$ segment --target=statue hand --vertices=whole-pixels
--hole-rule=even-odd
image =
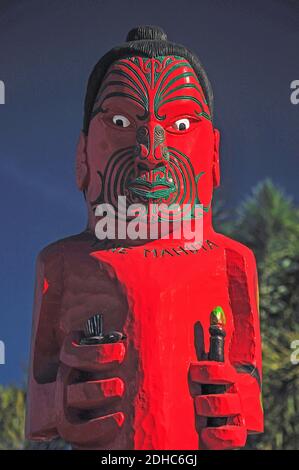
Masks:
[[[247,432],[245,421],[242,412],[240,397],[237,384],[238,378],[238,374],[231,364],[212,361],[201,361],[191,363],[190,368],[191,389],[194,397],[195,410],[196,414],[200,448],[205,449],[223,450],[242,447],[246,444]],[[225,389],[223,393],[207,393],[205,389],[207,385],[216,386],[222,385]],[[219,418],[226,417],[226,422],[220,426],[213,427],[208,423],[209,418]]]
[[[124,392],[124,382],[118,377],[113,375],[113,370],[123,361],[125,353],[125,346],[123,342],[89,345],[80,345],[72,334],[65,338],[61,351],[60,358],[61,364],[57,379],[56,403],[59,410],[57,414],[58,422],[57,426],[61,436],[76,447],[88,448],[108,442],[114,437],[124,421],[124,414],[119,409],[119,400]],[[103,378],[102,373],[107,374],[108,378]]]

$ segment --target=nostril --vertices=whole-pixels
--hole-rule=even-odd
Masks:
[[[146,171],[148,170],[148,166],[143,163],[138,163],[137,166],[138,170],[142,171]]]

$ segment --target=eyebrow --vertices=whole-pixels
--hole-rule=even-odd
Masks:
[[[119,99],[120,97],[132,99],[131,96],[126,96],[128,95],[124,93],[120,95],[121,94],[115,93],[111,93],[105,97],[99,106],[95,108],[93,112],[92,113],[92,117],[93,117],[100,113],[106,114],[112,107],[112,112],[113,110],[113,105],[107,104],[109,105],[104,108],[102,105],[105,100],[106,102],[106,99],[117,98]],[[142,121],[146,120],[149,116],[149,112],[142,106],[142,104],[137,102],[143,109],[143,114],[141,114],[137,111],[137,107],[134,113],[133,111],[132,111],[128,113],[133,116],[133,115],[138,119]],[[120,113],[124,112],[127,113],[127,103],[122,106],[118,105],[114,112],[116,113]],[[136,102],[136,99],[132,101]]]

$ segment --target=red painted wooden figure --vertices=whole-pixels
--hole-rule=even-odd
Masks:
[[[197,57],[183,46],[169,42],[161,28],[145,26],[130,31],[126,43],[111,50],[94,67],[87,86],[83,129],[78,146],[76,171],[78,187],[84,194],[88,210],[88,226],[82,233],[56,242],[42,250],[38,257],[26,426],[28,439],[47,440],[60,436],[77,449],[230,449],[244,446],[248,433],[263,432],[263,415],[261,401],[261,344],[258,311],[258,291],[255,258],[248,248],[214,231],[211,205],[213,189],[219,185],[219,131],[213,127],[213,95],[207,76]],[[172,236],[153,239],[148,233],[140,240],[116,225],[114,240],[99,240],[97,229],[104,216],[97,211],[102,203],[115,209],[118,221],[123,218],[119,208],[119,196],[126,197],[127,205],[142,203],[145,208],[146,229],[151,216],[161,230],[164,214],[151,209],[159,203],[166,209],[173,205],[178,209],[171,214],[173,223],[179,215],[193,227],[198,218],[202,221],[203,243],[190,246],[184,233],[175,238],[176,229],[169,230]],[[133,221],[125,213],[125,229]]]

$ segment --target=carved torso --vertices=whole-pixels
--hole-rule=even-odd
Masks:
[[[209,347],[209,315],[214,306],[221,305],[227,316],[227,336],[225,344],[225,355],[233,360],[250,364],[254,362],[254,351],[240,359],[241,343],[245,338],[244,351],[250,351],[248,344],[254,337],[232,339],[232,333],[239,325],[238,318],[233,317],[231,308],[235,282],[243,285],[243,308],[248,303],[249,311],[243,310],[242,327],[250,324],[250,305],[244,256],[240,251],[241,245],[215,233],[204,241],[202,248],[196,251],[187,250],[177,239],[167,243],[161,240],[137,247],[98,250],[94,245],[94,239],[85,233],[62,241],[46,249],[45,276],[48,285],[43,297],[45,315],[40,318],[39,331],[50,328],[52,339],[44,349],[43,356],[55,358],[57,373],[61,362],[58,358],[59,351],[64,349],[64,338],[70,337],[77,342],[83,330],[84,322],[97,312],[103,313],[105,330],[123,331],[128,338],[124,341],[126,351],[122,362],[99,372],[91,369],[63,375],[64,387],[81,382],[118,377],[123,380],[125,388],[123,395],[107,401],[104,407],[84,410],[71,407],[64,412],[63,420],[76,423],[77,419],[87,420],[119,411],[124,413],[124,423],[106,442],[88,442],[88,447],[103,448],[126,448],[145,449],[198,448],[198,437],[192,396],[194,392],[188,376],[190,363],[205,358]],[[243,262],[244,270],[233,272],[230,265],[233,256]],[[42,383],[46,382],[45,365],[39,365],[43,372]],[[38,341],[35,354],[41,356]],[[52,379],[57,380],[52,367]],[[63,437],[63,424],[60,432]]]

